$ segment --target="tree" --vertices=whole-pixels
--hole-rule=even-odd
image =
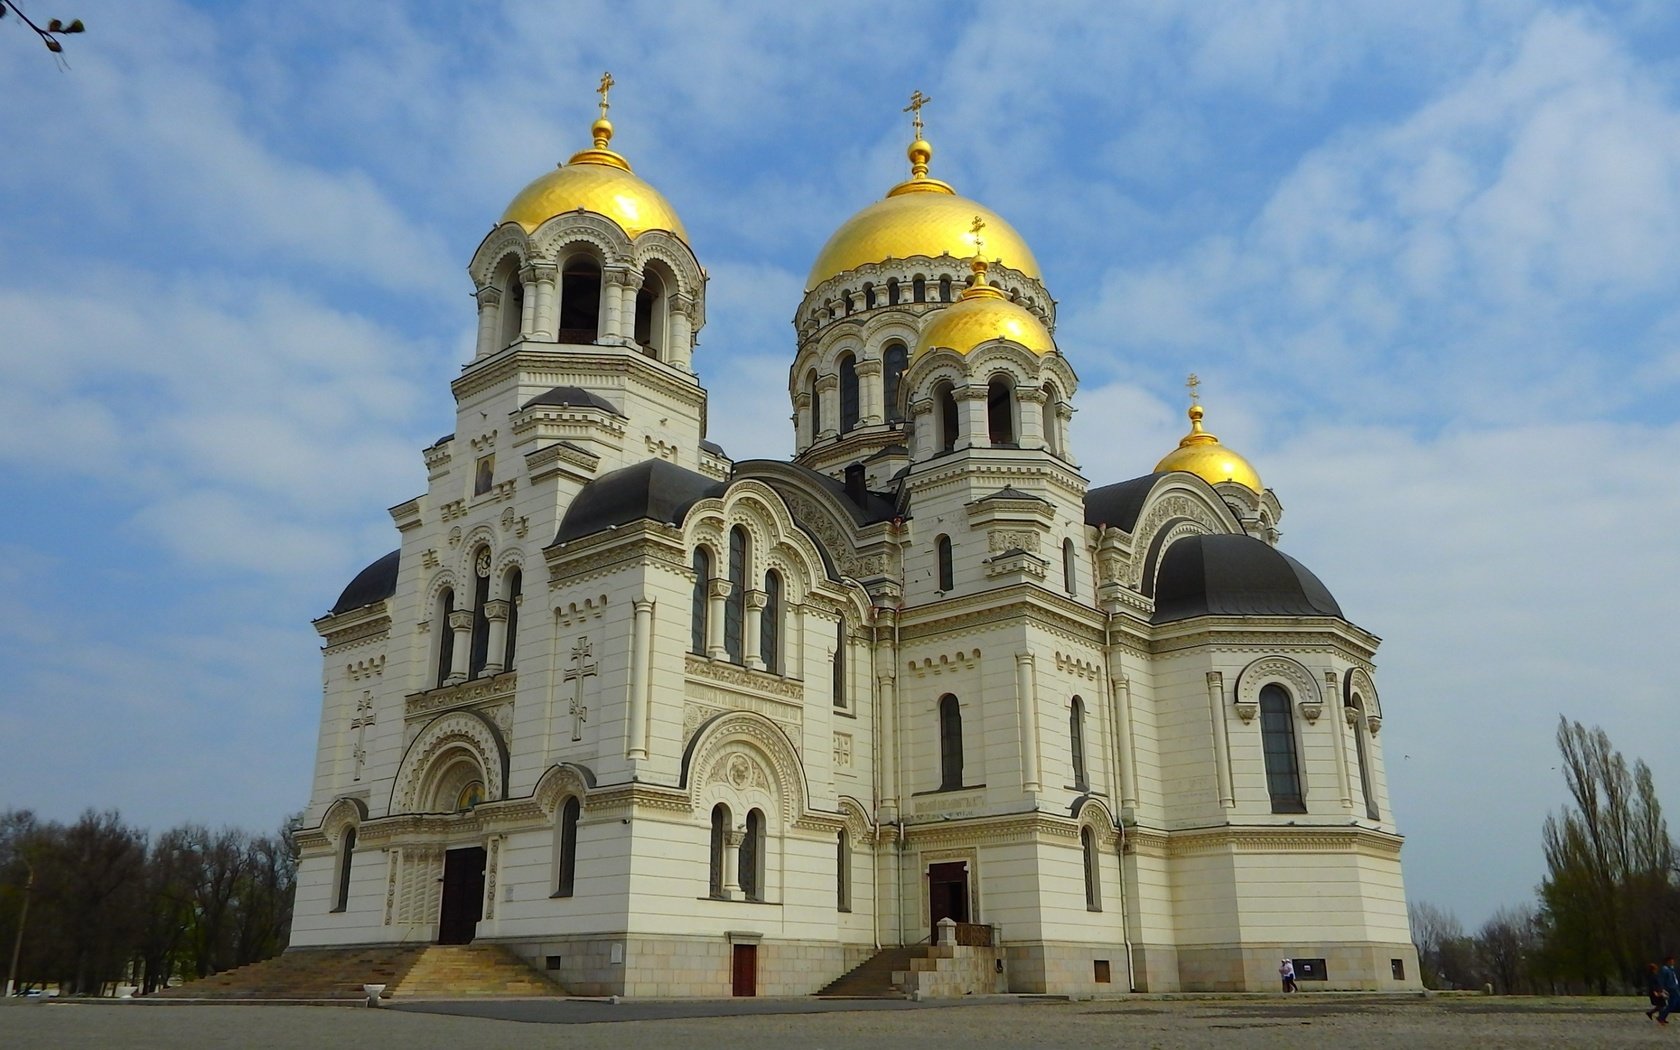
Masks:
[[[1472,942],[1464,933],[1462,925],[1452,912],[1421,900],[1412,904],[1409,910],[1410,929],[1418,953],[1422,983],[1430,989],[1473,987],[1480,983]]]
[[[55,54],[62,53],[63,47],[57,36],[84,33],[85,27],[79,18],[66,23],[59,19],[51,19],[44,28],[29,18],[17,4],[15,0],[0,0],[0,18],[11,12],[40,38],[44,46]]]
[[[1530,905],[1522,905],[1514,908],[1501,908],[1481,926],[1474,938],[1475,951],[1481,971],[1499,994],[1513,994],[1522,986],[1533,992],[1532,965],[1536,954],[1537,940],[1535,912]]]

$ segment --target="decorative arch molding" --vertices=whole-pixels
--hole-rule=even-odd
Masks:
[[[1236,709],[1244,723],[1251,722],[1259,708],[1259,693],[1266,684],[1279,684],[1289,691],[1296,701],[1303,717],[1310,724],[1315,723],[1322,712],[1323,701],[1319,687],[1308,668],[1292,658],[1280,656],[1266,656],[1253,661],[1239,673],[1236,688]]]
[[[646,231],[637,238],[632,247],[630,262],[638,272],[644,272],[650,264],[658,264],[675,286],[667,290],[669,295],[700,301],[703,281],[700,267],[690,248],[679,239],[663,231]]]
[[[494,556],[491,572],[491,578],[494,582],[504,578],[510,569],[518,568],[523,575],[525,568],[524,552],[516,546],[510,546]]]
[[[1363,667],[1352,667],[1347,670],[1343,679],[1343,701],[1350,725],[1361,707],[1366,718],[1369,731],[1373,736],[1378,732],[1382,723],[1381,705],[1373,679]],[[1354,702],[1356,698],[1362,703],[1356,708]]]
[[[469,275],[478,287],[482,288],[490,285],[502,263],[510,255],[514,256],[520,268],[532,259],[533,247],[523,228],[516,223],[508,222],[492,230],[476,249],[468,269]]]
[[[444,590],[454,591],[458,604],[460,599],[460,590],[455,571],[451,568],[443,568],[435,572],[425,591],[425,603],[422,609],[424,616],[424,622],[431,622],[435,607]]]
[[[841,795],[838,800],[838,810],[853,849],[871,849],[874,841],[875,825],[863,804],[854,797]]]
[[[1118,824],[1112,811],[1103,800],[1086,793],[1073,801],[1070,807],[1070,813],[1079,827],[1091,827],[1099,845],[1111,849],[1118,843],[1119,835]]]
[[[564,798],[574,796],[578,798],[582,807],[587,809],[587,797],[594,789],[596,782],[595,774],[588,766],[570,762],[561,762],[549,767],[539,780],[533,793],[533,797],[545,816],[552,819]]]
[[[458,711],[441,715],[426,725],[409,745],[400,763],[394,783],[390,810],[392,814],[417,812],[422,788],[428,786],[440,762],[450,758],[450,751],[465,751],[477,761],[484,778],[484,796],[486,801],[498,801],[505,798],[510,755],[499,729],[487,718],[475,711]]]
[[[358,798],[342,796],[329,805],[323,816],[319,826],[320,832],[333,842],[341,841],[347,829],[359,827],[361,823],[369,819],[369,811],[365,802]]]
[[[578,246],[586,244],[603,268],[626,265],[632,256],[631,242],[620,227],[607,217],[575,210],[549,218],[530,235],[532,260],[557,262],[576,253]]]
[[[775,722],[755,712],[739,711],[718,714],[697,726],[684,751],[680,784],[688,792],[692,811],[710,812],[702,800],[708,789],[721,781],[737,791],[745,791],[757,785],[760,774],[779,806],[784,829],[805,814],[809,794],[804,771],[795,746]]]
[[[732,483],[722,495],[697,502],[684,520],[686,546],[706,545],[715,553],[727,549],[727,532],[737,524],[746,529],[750,540],[748,579],[760,579],[767,568],[774,567],[793,573],[783,581],[801,600],[829,577],[823,553],[795,520],[783,498],[765,482],[745,478]]]
[[[1193,533],[1183,529],[1173,535],[1173,528],[1183,522],[1192,522],[1200,534],[1243,534],[1244,530],[1230,508],[1210,486],[1196,478],[1175,474],[1158,480],[1145,499],[1132,533],[1133,556],[1124,571],[1121,582],[1131,589],[1153,597],[1160,559],[1170,541]]]

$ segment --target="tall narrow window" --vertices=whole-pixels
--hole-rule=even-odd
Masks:
[[[988,410],[988,437],[992,446],[1012,446],[1016,444],[1016,430],[1014,420],[1015,397],[1013,387],[1006,379],[999,377],[991,380],[988,384],[987,396]]]
[[[503,671],[514,670],[518,630],[518,617],[522,593],[522,570],[512,568],[504,579],[504,596],[508,603],[503,661]]]
[[[876,303],[876,296],[874,287],[872,283],[866,283],[863,287],[865,309],[871,309],[875,307]]]
[[[1356,694],[1353,698],[1351,707],[1355,714],[1352,730],[1354,736],[1361,789],[1368,819],[1375,821],[1380,819],[1374,784],[1371,777],[1366,738],[1368,731],[1368,725],[1363,708],[1362,699]]]
[[[707,654],[707,636],[710,581],[712,576],[711,559],[707,549],[696,546],[691,566],[695,577],[691,607],[691,652],[703,656]]]
[[[858,377],[855,359],[850,353],[842,357],[839,364],[840,428],[842,433],[848,432],[859,424],[859,394]]]
[[[517,274],[517,269],[510,268],[505,277],[503,287],[504,291],[499,309],[499,332],[498,349],[508,346],[520,339],[522,335],[524,296],[525,292],[523,284]]]
[[[1075,786],[1078,790],[1085,791],[1089,789],[1089,780],[1087,770],[1084,737],[1085,707],[1081,698],[1076,695],[1072,700],[1070,712],[1070,746]]]
[[[747,539],[745,530],[739,525],[730,530],[728,554],[728,578],[730,592],[725,602],[724,619],[725,646],[730,662],[742,663],[744,655],[744,608],[746,587]]]
[[[490,577],[490,551],[484,547],[475,557],[475,575],[473,605],[473,616],[468,674],[469,679],[481,676],[488,657],[489,622],[484,609],[489,596]]]
[[[942,303],[948,303],[952,301],[952,279],[948,276],[941,276],[939,280],[939,301]]]
[[[902,376],[907,366],[908,352],[904,344],[896,342],[886,345],[883,356],[883,401],[885,409],[885,418],[890,422],[900,422],[903,418],[903,413],[899,404]]]
[[[939,714],[941,773],[940,790],[955,790],[962,787],[963,762],[962,720],[959,702],[954,695],[946,694],[940,699]]]
[[[851,898],[851,862],[849,838],[847,831],[843,829],[838,833],[836,863],[837,893],[837,911],[848,912],[852,911]]]
[[[1047,382],[1042,388],[1045,396],[1042,412],[1042,429],[1045,448],[1053,454],[1061,454],[1059,428],[1059,400],[1056,388]]]
[[[888,305],[898,305],[900,301],[900,292],[899,283],[896,278],[890,278],[887,284],[888,292]]]
[[[739,882],[746,900],[761,901],[765,898],[763,882],[765,841],[765,816],[761,810],[754,808],[748,812],[745,831],[739,849]]]
[[[948,592],[954,588],[954,572],[952,546],[950,538],[944,534],[936,538],[937,583],[939,591]]]
[[[446,682],[453,670],[453,631],[449,621],[454,609],[454,590],[445,590],[440,597],[435,633],[438,647],[438,655],[436,685],[441,686]]]
[[[724,894],[725,879],[724,874],[727,857],[727,838],[731,816],[727,806],[719,802],[712,810],[711,819],[709,893],[712,898],[722,898]]]
[[[345,830],[340,846],[340,855],[337,876],[337,890],[333,912],[343,912],[347,910],[350,888],[353,854],[356,847],[357,831],[355,827],[350,827]]]
[[[577,832],[581,806],[576,796],[568,798],[560,812],[557,831],[558,837],[557,876],[555,897],[571,897],[574,892],[577,848]]]
[[[1076,556],[1075,547],[1072,539],[1065,539],[1063,545],[1063,559],[1064,587],[1068,595],[1072,596],[1077,594],[1076,568]]]
[[[591,256],[579,254],[569,258],[563,265],[561,279],[558,341],[563,343],[582,344],[592,343],[598,338],[602,283],[600,266]]]
[[[1262,688],[1259,699],[1264,763],[1272,811],[1276,813],[1306,813],[1301,785],[1289,694],[1281,686],[1270,684]]]
[[[1088,826],[1081,828],[1080,834],[1087,910],[1095,912],[1101,911],[1100,875],[1099,858],[1096,848],[1094,831]]]
[[[823,429],[823,420],[817,372],[813,371],[808,375],[807,389],[810,402],[811,438],[814,442]]]
[[[921,275],[915,275],[912,281],[912,299],[913,303],[922,303],[926,301],[926,279]]]
[[[847,645],[845,625],[843,615],[841,621],[837,624],[832,669],[833,707],[844,710],[847,706],[847,678],[846,669]]]
[[[780,632],[782,597],[782,587],[780,575],[773,570],[766,573],[764,581],[765,604],[761,614],[759,647],[761,660],[766,671],[777,674],[781,673],[780,648]]]
[[[939,451],[948,452],[955,449],[959,435],[959,421],[953,387],[948,383],[941,383],[935,388],[934,395],[939,441]]]

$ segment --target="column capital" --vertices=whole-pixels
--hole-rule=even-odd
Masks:
[[[451,612],[448,616],[449,627],[455,631],[470,631],[473,625],[474,615],[471,610],[463,609],[458,609]]]
[[[501,305],[503,295],[502,290],[494,286],[487,285],[477,290],[475,294],[480,310]]]
[[[487,620],[494,622],[507,620],[513,603],[506,599],[492,599],[485,602],[484,610]]]

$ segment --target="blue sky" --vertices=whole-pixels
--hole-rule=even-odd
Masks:
[[[934,174],[999,211],[1030,241],[1061,307],[1057,341],[1080,375],[1073,450],[1094,484],[1144,474],[1184,430],[1184,374],[1202,375],[1210,429],[1249,457],[1286,506],[1283,547],[1317,571],[1355,621],[1379,634],[1384,746],[1412,896],[1455,909],[1469,924],[1529,895],[1542,874],[1539,823],[1564,797],[1551,740],[1559,713],[1599,725],[1653,768],[1664,799],[1680,812],[1673,740],[1674,676],[1661,660],[1680,639],[1680,489],[1672,481],[1680,436],[1680,9],[1665,3],[970,4],[931,18],[897,5],[175,3],[26,0],[31,15],[84,18],[64,70],[9,18],[0,30],[0,524],[0,803],[63,818],[102,805],[157,829],[184,820],[269,826],[307,801],[321,668],[311,626],[357,569],[397,544],[386,509],[423,490],[420,448],[454,427],[447,383],[468,356],[474,317],[465,263],[523,184],[585,144],[597,77],[611,68],[616,145],[676,205],[712,278],[696,366],[712,392],[712,436],[738,457],[788,454],[786,372],[805,271],[831,230],[905,174],[906,96],[923,89]]]

